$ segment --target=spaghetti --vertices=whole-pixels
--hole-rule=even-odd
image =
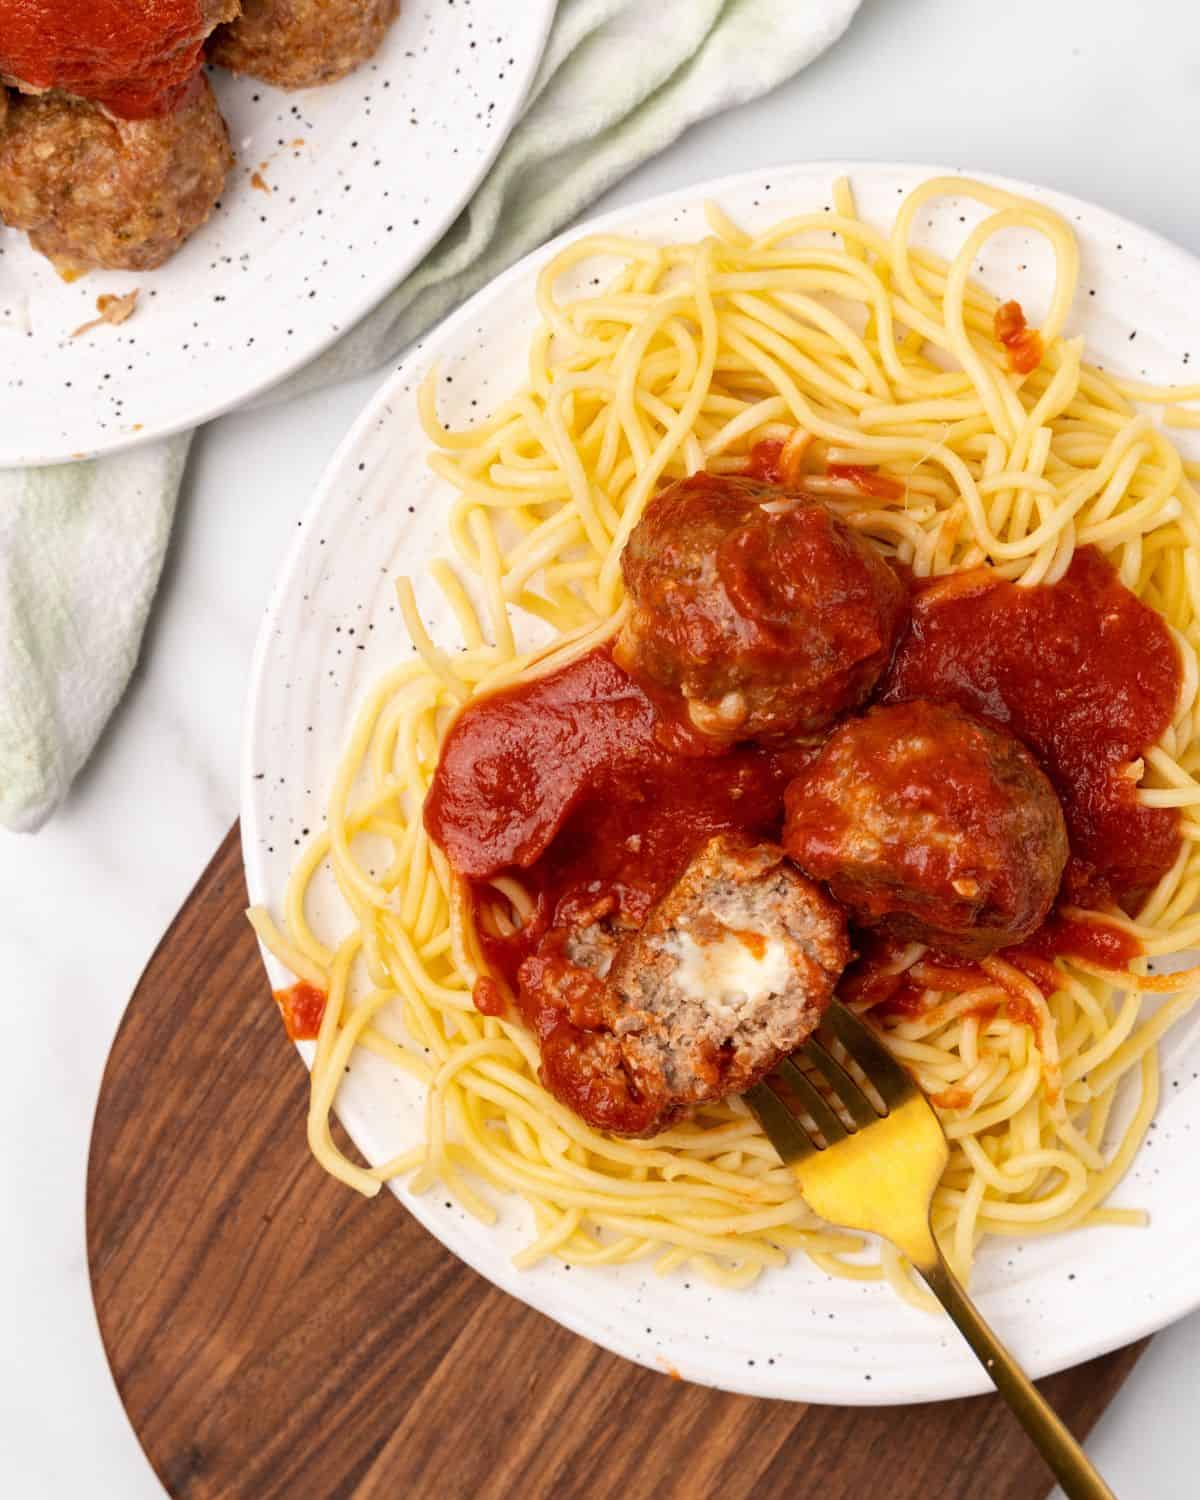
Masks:
[[[419,397],[435,470],[456,493],[446,518],[456,557],[430,564],[462,632],[462,649],[449,653],[428,638],[407,580],[399,582],[400,609],[419,656],[380,681],[360,710],[330,795],[327,826],[302,853],[289,882],[281,927],[261,908],[249,914],[266,948],[327,998],[315,1040],[308,1136],[326,1169],[368,1196],[399,1175],[417,1192],[439,1183],[481,1220],[496,1217],[490,1191],[520,1195],[536,1227],[519,1265],[551,1255],[593,1266],[651,1256],[662,1273],[687,1265],[723,1285],[743,1285],[800,1249],[833,1275],[889,1279],[909,1300],[922,1300],[896,1254],[817,1221],[745,1106],[732,1098],[645,1142],[594,1132],[541,1088],[536,1043],[520,1026],[474,1008],[475,982],[488,977],[477,920],[503,934],[530,917],[531,897],[516,877],[498,877],[483,907],[472,902],[423,828],[422,808],[448,724],[471,697],[551,672],[610,639],[624,618],[620,554],[647,501],[663,483],[696,471],[743,472],[767,444],[779,469],[920,578],[984,566],[1022,587],[1062,580],[1081,546],[1100,548],[1128,588],[1167,620],[1180,651],[1183,682],[1173,723],[1139,766],[1142,804],[1180,809],[1180,853],[1136,913],[1105,918],[1141,946],[1133,965],[1060,957],[1044,987],[1000,954],[954,979],[914,945],[892,959],[919,1005],[875,1012],[885,1040],[939,1107],[953,1154],[933,1207],[936,1235],[964,1279],[983,1238],[1142,1222],[1138,1212],[1105,1206],[1147,1131],[1158,1097],[1157,1041],[1200,992],[1200,972],[1151,976],[1147,966],[1200,945],[1200,741],[1197,736],[1200,628],[1200,474],[1141,407],[1200,398],[1200,387],[1158,390],[1101,374],[1064,330],[1077,285],[1078,249],[1068,226],[1045,206],[970,180],[936,178],[909,194],[887,235],[859,219],[848,182],[836,183],[832,213],[800,215],[751,236],[713,207],[705,241],[662,246],[613,236],[581,238],[541,271],[527,385],[480,425],[455,433],[439,423],[432,376]],[[327,1121],[354,1049],[378,1053],[425,1085],[425,1139],[395,1159],[362,1169],[337,1151]],[[990,237],[1018,227],[1047,240],[1057,267],[1048,314],[1035,332],[969,279]],[[911,229],[922,206],[947,194],[976,200],[989,211],[948,264],[912,244]],[[311,930],[305,891],[327,864],[350,916],[348,935],[329,947]],[[559,299],[561,281],[598,256],[621,264],[600,292]],[[362,849],[384,840],[387,866],[371,875]],[[534,621],[544,642],[531,652],[517,642]],[[1149,1015],[1146,995],[1170,995]]]

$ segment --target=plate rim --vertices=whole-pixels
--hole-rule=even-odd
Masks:
[[[428,358],[428,345],[451,346],[461,328],[478,316],[479,309],[579,238],[617,229],[636,235],[629,222],[637,215],[669,212],[672,208],[793,173],[826,174],[831,182],[840,175],[902,173],[924,177],[963,176],[1028,197],[1054,200],[1052,206],[1084,216],[1096,215],[1145,239],[1157,254],[1176,259],[1200,285],[1200,257],[1158,232],[1088,199],[1025,180],[961,166],[871,159],[836,159],[777,163],[705,179],[585,218],[530,252],[486,284],[414,344],[367,402],[333,453],[280,560],[260,624],[251,661],[244,711],[239,778],[240,829],[244,873],[252,901],[263,898],[267,883],[260,859],[254,773],[257,708],[278,616],[289,594],[316,522],[339,488],[343,466]],[[918,1376],[910,1388],[849,1389],[779,1367],[770,1379],[729,1370],[729,1380],[688,1372],[683,1378],[734,1394],[846,1406],[888,1406],[964,1398],[994,1390],[984,1371],[972,1365],[948,1364],[937,1378]],[[390,1181],[392,1194],[450,1253],[494,1285],[590,1342],[644,1367],[663,1373],[663,1362],[587,1313],[587,1301],[573,1302],[567,1311],[548,1312],[531,1296],[532,1286],[504,1255],[489,1258],[446,1240],[442,1227],[421,1198]],[[1200,1262],[1192,1283],[1178,1283],[1137,1316],[1131,1316],[1077,1341],[1066,1351],[1027,1361],[1027,1373],[1037,1380],[1124,1347],[1165,1328],[1200,1307]],[[357,1145],[354,1129],[342,1121]]]
[[[257,380],[227,399],[207,400],[192,417],[168,421],[148,431],[114,433],[112,439],[87,448],[61,452],[7,450],[0,436],[0,472],[86,462],[122,454],[195,430],[222,416],[244,408],[320,357],[337,342],[349,336],[401,281],[411,274],[446,234],[481,185],[518,122],[543,59],[557,8],[557,0],[523,0],[523,6],[541,6],[534,45],[516,65],[517,83],[484,151],[463,180],[461,192],[448,198],[443,211],[430,217],[428,230],[410,241],[410,248],[393,263],[369,287],[348,304],[339,328],[323,333],[317,341],[287,359],[271,377]],[[353,81],[353,73],[331,85],[336,88]]]

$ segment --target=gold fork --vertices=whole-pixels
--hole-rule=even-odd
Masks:
[[[744,1096],[784,1162],[795,1169],[805,1200],[818,1215],[832,1224],[866,1231],[890,1240],[910,1261],[948,1313],[1057,1478],[1070,1500],[1116,1500],[1077,1442],[983,1318],[941,1255],[930,1226],[930,1202],[950,1154],[940,1122],[924,1094],[860,1019],[834,1001],[816,1033],[796,1056],[820,1079],[829,1097],[794,1060],[787,1060]],[[838,1043],[863,1073],[885,1108],[883,1114],[835,1054]]]

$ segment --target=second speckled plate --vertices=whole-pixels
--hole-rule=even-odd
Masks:
[[[470,0],[455,6],[432,0],[407,0],[378,55],[349,77],[329,87],[288,93],[213,69],[212,77],[238,159],[215,216],[160,270],[144,274],[96,272],[66,285],[19,233],[0,227],[0,468],[39,465],[112,452],[198,424],[250,398],[309,361],[361,317],[430,250],[468,199],[509,132],[532,80],[555,8],[554,0]],[[97,296],[140,288],[138,310],[129,322],[72,339],[72,331],[96,316]]]

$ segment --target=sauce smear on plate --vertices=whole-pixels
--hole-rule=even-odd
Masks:
[[[273,993],[279,1007],[290,1040],[315,1040],[318,1036],[327,998],[325,992],[306,982],[300,981],[287,988]]]

